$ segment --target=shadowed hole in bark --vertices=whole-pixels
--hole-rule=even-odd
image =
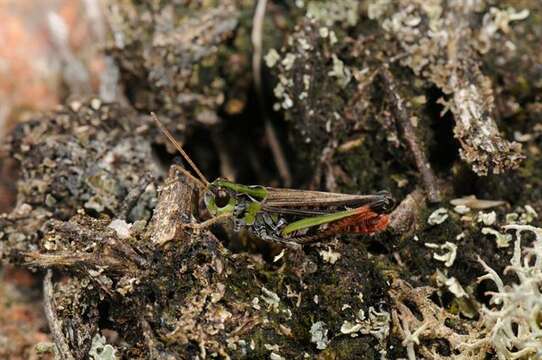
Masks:
[[[429,297],[429,301],[430,300],[435,304],[440,307],[443,307],[443,303],[442,299],[439,295],[438,292],[434,291]]]
[[[453,182],[454,192],[458,197],[462,196],[466,196],[478,193],[476,183],[479,177],[465,164],[460,164],[458,176],[454,176]]]
[[[443,115],[440,114],[444,109],[443,105],[437,102],[440,98],[444,98],[444,94],[437,87],[432,87],[427,93],[427,101],[426,110],[431,121],[430,126],[433,132],[432,142],[429,147],[429,160],[437,172],[447,172],[451,167],[459,158],[459,144],[454,137],[453,130],[455,123],[451,112],[447,112]]]
[[[165,144],[152,143],[151,147],[153,156],[154,159],[159,162],[160,166],[164,169],[165,174],[170,165],[176,162],[175,158],[179,156],[180,158],[180,155],[176,153],[169,153]]]
[[[110,316],[110,303],[106,301],[103,301],[98,304],[98,308],[99,318],[98,326],[100,329],[109,328],[114,328],[115,324],[111,321]]]
[[[449,308],[455,297],[452,293],[448,291],[444,291],[439,297],[440,301],[439,307],[440,306],[444,308]],[[437,292],[433,294],[436,296],[438,296]]]
[[[468,335],[468,331],[462,328],[453,320],[449,318],[448,318],[444,320],[444,325],[451,329],[453,329],[456,334],[467,335]]]
[[[238,182],[248,184],[257,184],[269,186],[282,186],[281,180],[278,176],[278,172],[265,131],[265,118],[258,101],[255,89],[251,88],[246,95],[246,103],[242,111],[238,114],[228,114],[223,111],[219,112],[219,116],[223,119],[222,124],[217,128],[215,136],[219,136],[219,139],[225,139],[224,148],[228,152],[236,172]],[[264,88],[265,106],[265,114],[272,125],[286,159],[295,179],[300,172],[298,167],[292,165],[293,152],[287,141],[288,129],[280,114],[272,110],[273,95]]]
[[[211,140],[211,132],[212,130],[197,126],[193,126],[190,134],[186,139],[183,148],[203,174],[209,181],[211,181],[220,176],[220,162],[215,145]],[[188,164],[183,160],[183,166],[193,174],[195,174]],[[181,154],[175,154],[179,156]]]

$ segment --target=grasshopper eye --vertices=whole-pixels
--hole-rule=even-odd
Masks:
[[[215,203],[217,207],[222,208],[229,204],[230,196],[226,191],[222,190],[218,190],[215,195]]]

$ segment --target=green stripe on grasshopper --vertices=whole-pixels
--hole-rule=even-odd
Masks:
[[[250,202],[248,206],[244,217],[244,221],[247,225],[251,225],[254,224],[256,217],[257,213],[261,210],[261,204],[258,202]]]
[[[295,231],[301,230],[315,226],[325,224],[345,218],[356,214],[360,209],[352,209],[329,214],[311,217],[302,219],[292,223],[286,226],[282,231],[282,235],[285,236]]]
[[[261,200],[265,199],[267,196],[267,191],[264,187],[260,186],[250,186],[239,184],[229,181],[221,179],[216,179],[213,183],[215,186],[227,188],[235,192],[243,193],[258,199]]]

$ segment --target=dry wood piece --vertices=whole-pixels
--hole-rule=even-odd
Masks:
[[[252,60],[252,67],[255,87],[258,94],[258,98],[265,123],[265,134],[273,155],[275,163],[282,179],[286,187],[291,186],[292,178],[284,152],[281,146],[273,126],[266,112],[266,102],[263,94],[262,83],[261,65],[262,57],[262,44],[263,24],[266,10],[267,0],[258,0],[254,15],[252,32],[251,36],[254,50]]]
[[[423,191],[418,189],[414,191],[405,198],[390,215],[390,223],[389,228],[395,233],[400,235],[405,238],[411,236],[420,228],[419,219],[422,211],[426,206],[426,200]]]
[[[44,305],[44,309],[51,333],[55,342],[58,353],[62,359],[71,360],[75,359],[72,354],[67,340],[64,335],[62,328],[62,322],[58,319],[54,302],[54,285],[52,281],[52,270],[48,270],[43,282]]]
[[[427,158],[420,140],[417,135],[414,127],[411,121],[411,117],[405,107],[405,102],[399,93],[399,90],[391,72],[385,65],[381,70],[381,77],[383,78],[397,121],[409,148],[413,155],[418,169],[420,171],[422,180],[426,191],[428,200],[432,202],[437,202],[441,201],[441,194],[436,177]]]
[[[184,175],[185,170],[177,166],[171,166],[169,177],[161,188],[159,198],[149,228],[149,236],[154,244],[163,245],[177,237],[180,227],[184,223],[189,223],[191,219],[189,215],[194,214],[195,207],[194,205],[197,200],[195,184],[190,181]]]

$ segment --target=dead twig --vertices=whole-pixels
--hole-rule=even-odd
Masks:
[[[396,118],[401,129],[405,140],[414,157],[416,165],[421,174],[421,178],[426,191],[428,200],[432,202],[437,202],[441,201],[441,192],[438,185],[436,176],[435,176],[425,153],[422,147],[421,142],[417,136],[415,129],[411,121],[411,117],[405,107],[405,102],[398,92],[397,84],[388,68],[385,65],[380,72],[382,78]]]
[[[265,130],[265,134],[273,155],[275,163],[285,186],[290,186],[292,182],[291,174],[289,170],[288,164],[281,146],[275,131],[266,113],[265,102],[263,94],[261,72],[262,46],[262,41],[263,25],[265,14],[267,0],[258,0],[255,11],[253,21],[253,25],[251,37],[253,45],[253,50],[252,65],[255,89],[258,95],[258,99],[264,119]]]
[[[62,330],[62,322],[58,319],[54,302],[54,286],[52,280],[52,270],[48,270],[43,282],[44,305],[44,309],[50,331],[61,359],[70,360],[75,360],[75,359],[71,352],[67,341]]]
[[[130,262],[124,262],[111,256],[107,256],[103,254],[88,254],[70,251],[63,251],[52,254],[45,254],[37,252],[28,252],[23,254],[24,258],[24,265],[45,268],[57,267],[68,268],[87,269],[105,267],[111,272],[123,273],[136,270]]]

